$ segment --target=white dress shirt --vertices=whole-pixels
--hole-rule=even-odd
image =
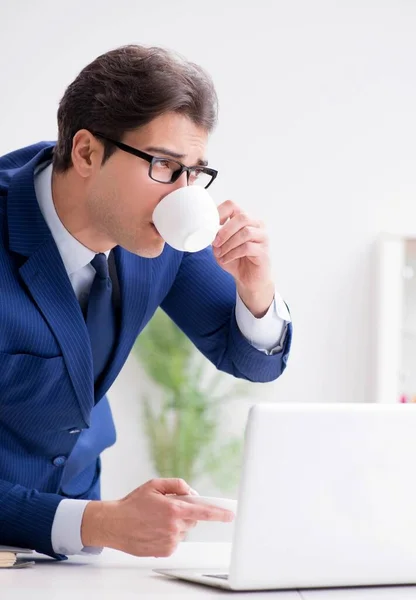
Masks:
[[[40,209],[56,243],[76,296],[83,307],[87,304],[89,292],[95,275],[95,270],[90,264],[96,253],[86,247],[70,234],[58,217],[52,197],[52,163],[40,165],[35,174],[35,190]],[[237,294],[236,303],[236,319],[239,329],[249,342],[258,350],[271,354],[281,350],[290,317],[287,306],[276,291],[274,301],[265,316],[259,319],[255,318],[245,305]],[[83,552],[92,553],[97,553],[102,550],[98,548],[84,548],[81,539],[81,526],[83,514],[89,500],[65,499],[60,502],[56,512],[52,528],[52,547],[56,553],[69,555]],[[109,251],[105,254],[108,258]]]

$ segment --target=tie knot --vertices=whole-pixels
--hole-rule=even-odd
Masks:
[[[106,279],[109,277],[109,273],[108,262],[105,253],[98,253],[90,263],[96,271],[97,276],[101,279]]]

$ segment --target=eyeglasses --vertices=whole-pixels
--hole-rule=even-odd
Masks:
[[[188,185],[197,185],[206,189],[210,186],[218,175],[218,171],[204,166],[196,166],[188,167],[177,161],[169,158],[154,156],[123,143],[112,139],[98,132],[93,132],[94,136],[105,140],[123,151],[138,157],[150,163],[148,174],[151,179],[157,182],[167,184],[173,183],[177,181],[184,171],[186,172]]]

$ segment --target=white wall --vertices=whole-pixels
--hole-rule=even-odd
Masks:
[[[216,83],[221,102],[220,123],[211,145],[210,161],[221,173],[212,191],[218,201],[230,197],[269,223],[277,284],[291,308],[295,327],[294,345],[287,373],[276,383],[257,388],[256,398],[284,401],[373,401],[373,337],[374,281],[373,244],[380,230],[407,224],[416,216],[415,200],[416,130],[416,4],[410,0],[279,1],[231,2],[212,0],[208,3],[169,0],[100,2],[45,0],[35,2],[16,0],[0,4],[1,139],[0,153],[42,139],[55,139],[57,103],[65,88],[85,64],[104,51],[124,43],[150,43],[173,48],[209,69]],[[112,389],[112,400],[119,428],[119,444],[104,457],[108,467],[104,485],[105,495],[114,496],[138,483],[152,471],[143,458],[144,442],[136,437],[138,385],[134,380],[135,364],[130,364]]]

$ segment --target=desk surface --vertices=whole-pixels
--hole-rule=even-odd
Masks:
[[[10,569],[0,571],[0,597],[9,600],[125,600],[141,598],[167,598],[171,600],[215,598],[226,595],[230,596],[233,600],[270,600],[274,599],[285,600],[408,600],[416,598],[416,586],[385,588],[349,589],[329,590],[266,592],[228,592],[185,582],[177,581],[151,572],[156,568],[184,568],[188,567],[225,569],[229,562],[231,545],[224,543],[182,543],[172,557],[160,559],[138,558],[107,549],[99,556],[91,557],[75,556],[61,563],[39,555],[35,556],[36,566],[24,569]]]

